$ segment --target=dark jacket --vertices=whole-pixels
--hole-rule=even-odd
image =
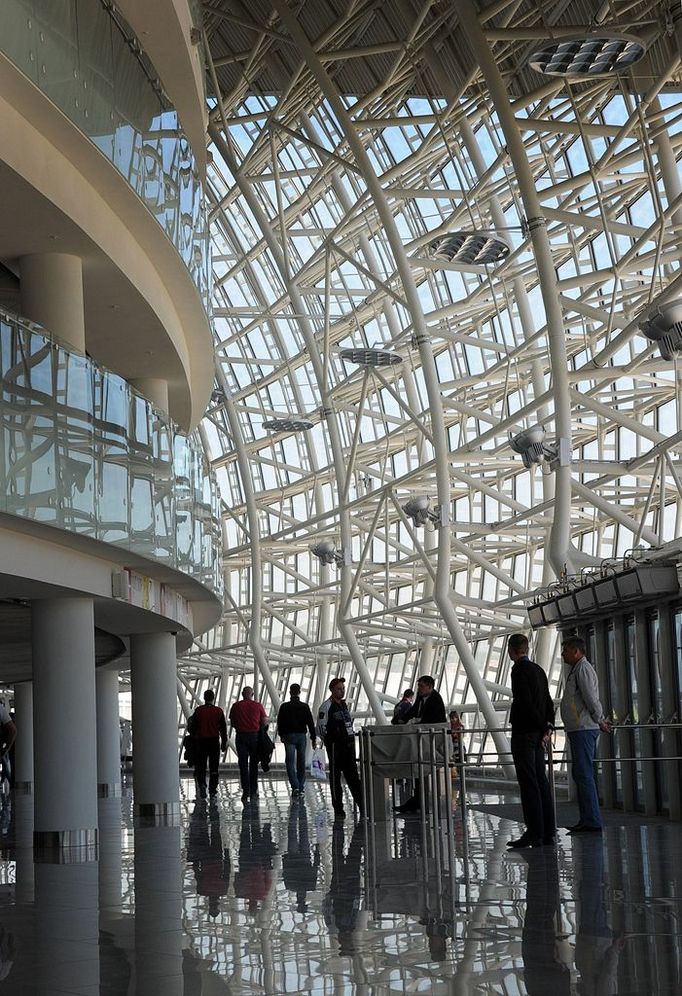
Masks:
[[[512,734],[533,733],[546,733],[548,729],[554,725],[554,707],[549,693],[547,677],[543,669],[536,663],[525,657],[514,662],[511,671],[511,684],[513,698],[510,715]]]
[[[418,695],[414,704],[404,718],[405,723],[415,718],[420,723],[427,724],[446,723],[446,712],[444,703],[442,698],[438,691],[434,689],[428,696],[424,697]]]
[[[288,734],[301,733],[308,731],[313,742],[316,738],[315,728],[311,711],[308,705],[300,701],[299,697],[294,697],[288,702],[283,703],[280,707],[277,718],[277,732],[281,739]]]

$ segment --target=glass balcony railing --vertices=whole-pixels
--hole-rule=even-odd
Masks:
[[[197,173],[193,154],[176,112],[154,82],[141,50],[118,15],[102,0],[2,0],[0,49],[98,148],[128,182],[174,244],[193,277],[209,315],[211,274],[208,224],[202,185]]]
[[[171,420],[140,395],[120,376],[99,368],[90,358],[59,346],[46,331],[21,318],[0,311],[0,511],[108,543],[187,574],[221,597],[223,588],[221,527],[218,488],[198,438],[183,436]]]

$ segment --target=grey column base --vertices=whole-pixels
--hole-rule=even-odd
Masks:
[[[97,788],[97,793],[99,798],[121,797],[121,786],[120,781],[113,783],[98,783]]]
[[[38,863],[53,863],[64,864],[89,862],[98,860],[98,828],[84,828],[59,831],[34,831],[34,860]]]
[[[142,803],[134,805],[134,811],[136,819],[139,825],[154,826],[176,826],[180,824],[180,806],[179,802],[164,802],[162,803]]]
[[[16,794],[33,794],[33,781],[16,781],[13,788]]]

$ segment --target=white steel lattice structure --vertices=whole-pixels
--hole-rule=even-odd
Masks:
[[[679,2],[561,0],[328,2],[209,0],[203,4],[210,112],[210,165],[217,384],[201,430],[222,490],[227,594],[223,623],[185,658],[180,681],[194,695],[207,674],[221,676],[221,695],[228,703],[254,669],[273,708],[295,679],[318,704],[333,673],[345,672],[355,711],[381,718],[419,673],[435,672],[446,702],[470,708],[469,729],[499,726],[510,702],[504,636],[528,625],[523,600],[563,572],[573,573],[638,546],[674,544],[680,534],[680,378],[674,353],[667,360],[638,327],[654,306],[681,298],[682,152]],[[509,439],[535,427],[548,452],[540,463],[514,452]],[[543,630],[534,649],[556,687],[559,669],[551,634]],[[574,40],[569,59],[551,55],[551,76],[532,58],[564,40]],[[625,61],[614,68],[604,57],[616,31]],[[414,498],[430,511],[421,525],[402,508]],[[335,556],[320,558],[310,551],[323,539]],[[589,51],[601,52],[596,76]]]

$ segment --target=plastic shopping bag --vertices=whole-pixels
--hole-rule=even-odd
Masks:
[[[322,750],[318,748],[313,751],[310,764],[310,773],[311,777],[320,780],[327,780],[327,774],[324,754]]]

